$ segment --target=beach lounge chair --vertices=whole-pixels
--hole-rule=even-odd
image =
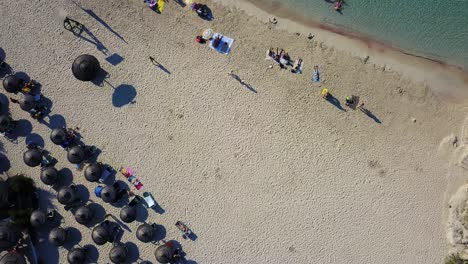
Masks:
[[[144,192],[143,195],[143,199],[144,199],[146,204],[148,208],[153,208],[156,204],[156,203],[151,193],[149,192]]]

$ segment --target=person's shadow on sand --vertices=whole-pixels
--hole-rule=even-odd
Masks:
[[[332,95],[331,94],[328,94],[327,98],[326,96],[326,100],[340,110],[346,112],[346,111],[341,105],[340,101]]]

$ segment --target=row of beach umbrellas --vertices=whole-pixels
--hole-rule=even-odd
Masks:
[[[84,81],[90,81],[97,77],[101,69],[99,61],[92,55],[85,54],[77,57],[74,61],[72,65],[72,72],[75,77],[79,80]],[[10,93],[18,93],[22,88],[23,83],[24,85],[24,80],[14,75],[9,75],[3,79],[3,86],[6,91]]]

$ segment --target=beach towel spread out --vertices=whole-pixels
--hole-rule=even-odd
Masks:
[[[219,52],[220,53],[227,55],[230,53],[232,45],[234,40],[233,39],[219,34],[221,33],[215,33],[213,36],[212,41],[211,39],[209,47]],[[216,48],[212,46],[215,40],[218,36],[222,36],[221,42],[219,44]],[[224,44],[227,43],[227,45]]]
[[[320,72],[318,69],[317,71],[313,70],[313,76],[312,78],[313,82],[319,82],[320,80]]]

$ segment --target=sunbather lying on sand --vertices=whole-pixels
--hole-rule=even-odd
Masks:
[[[296,60],[296,62],[294,66],[292,70],[291,68],[291,72],[294,73],[302,73],[301,66],[302,68],[302,61],[303,61],[300,57],[297,62]]]

